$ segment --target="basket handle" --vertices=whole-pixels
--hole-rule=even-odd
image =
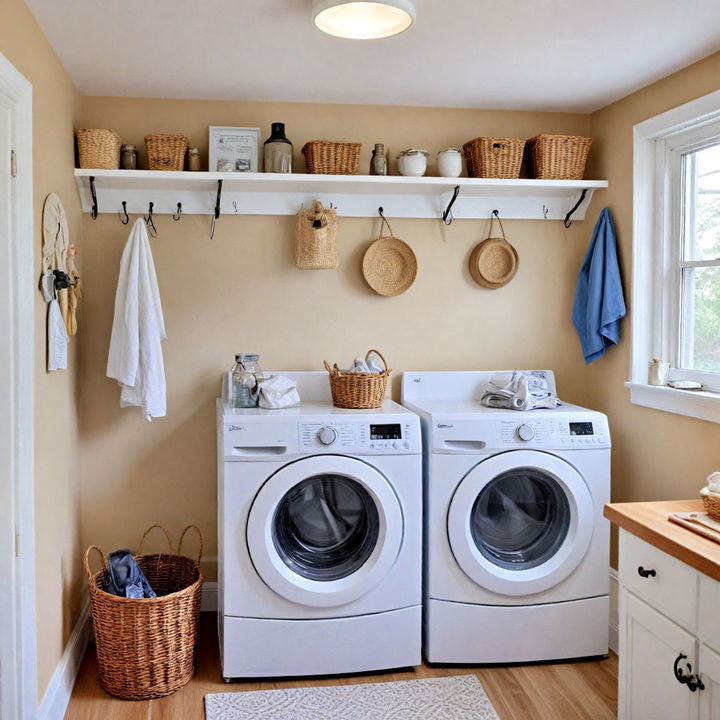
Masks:
[[[174,552],[172,542],[169,534],[166,528],[159,524],[153,524],[145,531],[142,537],[137,550],[136,556],[142,555],[142,551],[144,543],[146,537],[154,528],[158,528],[162,530],[168,542],[169,550],[169,554],[173,556]]]
[[[199,565],[203,554],[203,538],[201,532],[198,527],[194,524],[190,524],[185,527],[180,536],[177,549],[177,554],[179,555],[183,554],[181,552],[183,541],[188,530],[193,529],[196,531],[199,541],[199,547],[197,559],[196,564]]]
[[[381,352],[376,349],[371,349],[366,353],[365,360],[367,362],[371,354],[374,353],[379,356],[383,363],[385,370],[389,369],[388,368],[387,362]]]
[[[90,569],[89,562],[89,556],[91,551],[95,550],[100,556],[102,561],[103,569],[107,569],[107,561],[105,556],[103,552],[99,547],[95,545],[90,545],[86,551],[84,557],[84,568],[86,573],[89,581],[91,579],[93,574]]]

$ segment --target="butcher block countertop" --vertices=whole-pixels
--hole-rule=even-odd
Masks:
[[[623,503],[614,503],[605,505],[604,516],[614,524],[714,579],[720,582],[720,544],[687,529],[668,520],[668,514],[675,512],[703,512],[703,507],[701,499],[691,500]]]

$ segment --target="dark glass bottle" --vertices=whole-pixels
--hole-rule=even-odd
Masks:
[[[285,135],[285,128],[284,123],[276,123],[271,124],[271,134],[264,144],[264,171],[275,173],[292,173],[292,168],[293,148],[292,144]]]

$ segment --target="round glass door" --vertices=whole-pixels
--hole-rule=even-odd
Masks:
[[[362,461],[347,457],[326,455],[302,459],[281,468],[264,483],[253,502],[247,522],[247,543],[255,569],[266,584],[288,600],[315,607],[324,607],[340,605],[362,597],[380,582],[391,569],[400,550],[403,536],[403,517],[399,501],[389,482],[379,471]]]
[[[486,589],[508,595],[522,595],[540,592],[556,585],[572,573],[582,560],[589,546],[593,529],[592,499],[585,482],[573,466],[556,456],[538,451],[512,451],[491,457],[475,466],[460,482],[451,501],[448,513],[448,535],[453,553],[459,565],[470,578]]]

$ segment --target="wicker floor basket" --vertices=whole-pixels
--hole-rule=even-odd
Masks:
[[[528,173],[531,178],[542,179],[557,179],[582,180],[587,157],[592,141],[592,137],[561,135],[539,135],[528,140],[526,144],[526,158]]]
[[[478,137],[464,144],[463,148],[467,163],[469,177],[514,179],[519,177],[523,156],[524,140],[517,138],[485,137]]]
[[[144,137],[148,158],[148,166],[150,170],[182,171],[184,166],[184,159],[188,144],[187,136],[175,134],[151,134]]]
[[[104,129],[78,129],[75,133],[77,138],[80,169],[119,169],[120,160],[121,138],[115,131]]]
[[[178,554],[174,553],[168,533],[162,526],[154,525],[145,532],[135,559],[158,597],[150,599],[127,599],[105,592],[109,577],[105,556],[97,546],[90,546],[85,554],[84,564],[88,579],[93,625],[96,641],[100,684],[109,694],[125,699],[142,700],[166,696],[188,683],[193,674],[193,657],[201,601],[202,575],[199,564],[202,553],[202,538],[195,524],[184,528],[178,546]],[[142,546],[146,536],[156,526],[166,534],[170,550],[169,554],[142,555]],[[200,549],[197,560],[180,555],[184,536],[192,527],[200,538]],[[92,574],[89,565],[89,555],[94,549],[102,557],[103,569]]]
[[[335,142],[315,140],[306,143],[301,150],[305,157],[308,174],[335,174],[354,175],[358,173],[361,147],[362,143],[342,142]]]
[[[363,409],[378,408],[382,406],[384,400],[388,378],[392,371],[379,351],[370,349],[365,357],[366,362],[373,352],[380,357],[385,367],[384,371],[376,373],[344,372],[340,370],[336,364],[331,368],[328,363],[324,361],[325,368],[328,372],[333,405],[340,408]]]

